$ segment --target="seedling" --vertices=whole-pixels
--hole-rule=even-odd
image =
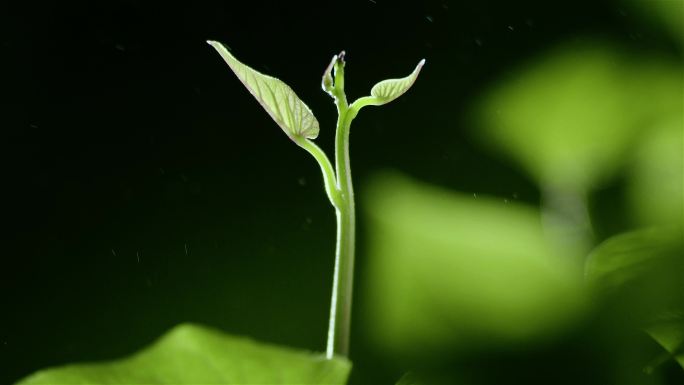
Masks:
[[[260,73],[237,60],[220,42],[208,41],[219,53],[239,79],[290,139],[313,156],[321,168],[326,193],[336,213],[337,229],[337,237],[329,325],[326,350],[326,356],[329,360],[335,355],[348,356],[350,328],[355,247],[355,206],[349,154],[349,136],[351,123],[361,109],[367,106],[379,106],[390,102],[405,93],[414,83],[425,61],[421,60],[411,74],[403,78],[385,80],[378,83],[371,89],[371,95],[359,98],[349,105],[344,90],[344,79],[345,55],[344,51],[332,58],[322,77],[322,89],[334,99],[338,114],[335,141],[335,165],[334,169],[326,154],[313,141],[319,134],[319,123],[309,108],[288,85],[276,78]]]

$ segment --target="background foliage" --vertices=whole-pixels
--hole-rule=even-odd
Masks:
[[[410,93],[382,109],[365,109],[354,125],[351,150],[360,209],[358,271],[352,342],[352,383],[394,383],[409,369],[405,382],[427,378],[426,383],[681,384],[682,369],[665,351],[681,349],[683,170],[682,2],[678,1],[473,2],[439,1],[393,3],[379,0],[317,4],[282,2],[156,4],[134,1],[5,5],[0,13],[1,97],[6,235],[0,262],[0,383],[9,383],[47,366],[119,358],[148,345],[173,326],[190,321],[276,344],[317,351],[324,349],[334,242],[334,216],[321,188],[320,172],[308,155],[288,142],[204,40],[222,40],[245,62],[288,83],[315,113],[322,126],[318,143],[331,154],[335,111],[318,84],[332,53],[347,50],[347,94],[353,99],[389,75],[403,76],[424,56],[428,62]]]

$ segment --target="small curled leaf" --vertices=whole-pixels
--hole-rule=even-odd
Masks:
[[[276,78],[261,73],[238,61],[221,43],[214,41],[206,41],[213,46],[240,80],[274,120],[290,138],[303,137],[309,139],[315,139],[319,132],[319,123],[309,108],[295,93],[288,85]]]
[[[411,74],[403,78],[395,79],[389,79],[381,81],[374,86],[371,91],[371,95],[376,98],[374,105],[380,105],[388,103],[394,100],[406,92],[413,84],[417,78],[426,60],[422,59]]]
[[[321,83],[323,91],[324,91],[332,96],[333,86],[334,88],[334,82],[332,74],[334,66],[338,59],[338,55],[334,55],[328,66],[326,68],[323,75],[322,79],[322,83]]]

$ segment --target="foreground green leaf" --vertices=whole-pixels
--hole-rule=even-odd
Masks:
[[[454,193],[421,184],[397,175],[381,176],[365,193],[370,235],[369,263],[365,298],[370,298],[366,312],[377,344],[400,354],[418,352],[423,355],[432,350],[481,348],[488,345],[511,346],[557,333],[572,323],[582,310],[581,273],[566,260],[554,255],[544,236],[538,211],[524,205],[493,198]]]
[[[243,84],[287,135],[291,137],[301,137],[314,140],[319,134],[319,123],[309,108],[295,93],[288,85],[276,78],[261,73],[238,61],[221,43],[214,41],[207,42],[214,47]]]
[[[39,385],[115,384],[119,385],[142,384],[287,384],[345,384],[351,364],[343,359],[326,360],[322,355],[256,342],[246,338],[231,336],[209,328],[185,323],[174,328],[149,347],[127,358],[110,362],[69,365],[40,371],[20,381],[17,385]]]

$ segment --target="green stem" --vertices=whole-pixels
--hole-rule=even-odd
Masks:
[[[546,184],[542,188],[542,219],[544,227],[558,253],[581,263],[590,250],[594,238],[594,234],[587,205],[586,193],[564,186]]]
[[[350,111],[353,115],[352,120],[356,115],[363,107],[370,106],[377,106],[383,103],[377,98],[373,96],[366,96],[360,98],[353,102],[349,108]]]
[[[330,201],[335,208],[340,207],[342,204],[340,191],[338,190],[335,172],[326,154],[313,142],[305,138],[294,138],[295,143],[308,152],[315,158],[321,168],[323,176],[326,193]]]
[[[355,242],[355,209],[349,152],[349,134],[351,122],[356,114],[350,111],[344,92],[343,74],[343,62],[338,62],[335,67],[335,88],[334,93],[338,114],[337,129],[336,127],[335,163],[337,174],[337,183],[341,204],[336,207],[337,229],[337,241],[332,293],[329,326],[326,353],[327,358],[331,358],[335,355],[348,356],[349,350],[354,264]]]

